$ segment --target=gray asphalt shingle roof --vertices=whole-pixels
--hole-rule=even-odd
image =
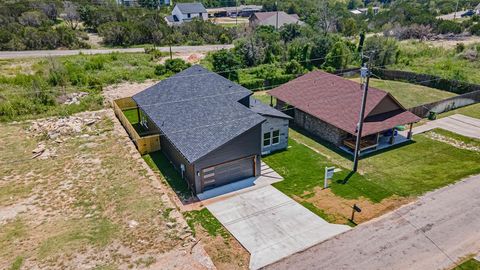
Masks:
[[[183,14],[192,13],[206,13],[207,11],[203,5],[204,4],[198,3],[177,3],[176,5]]]
[[[284,113],[279,111],[268,105],[252,97],[250,97],[250,109],[255,112],[261,115],[268,116],[278,117],[281,118],[291,119],[293,118],[289,116]]]
[[[211,72],[197,64],[133,96],[133,98],[138,105],[151,119],[168,139],[182,154],[191,163],[195,161],[221,146],[250,129],[262,123],[266,119],[243,105],[238,101],[251,95],[251,91],[226,79],[218,74]]]

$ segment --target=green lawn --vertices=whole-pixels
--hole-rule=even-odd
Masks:
[[[473,258],[470,259],[462,263],[456,267],[451,270],[480,270],[480,262]]]
[[[438,115],[439,118],[446,117],[455,114],[461,114],[475,118],[476,118],[480,119],[480,103],[476,103],[478,104],[475,104],[464,107],[447,112],[443,113]]]
[[[270,105],[270,101],[271,101],[270,95],[268,95],[266,91],[256,91],[258,92],[254,92],[253,96],[260,101],[266,104]]]
[[[332,166],[341,167],[330,161],[325,157],[317,153],[304,145],[290,139],[288,150],[267,156],[263,160],[276,171],[284,177],[283,181],[272,184],[281,191],[290,196],[297,196],[301,197],[307,192],[311,192],[316,187],[323,187],[324,170],[326,166]],[[344,198],[351,199],[355,199],[362,196],[369,199],[374,202],[378,202],[394,194],[379,185],[367,179],[358,173],[352,174],[350,170],[344,168],[341,172],[335,173],[334,177],[330,186],[333,193]]]
[[[343,198],[350,199],[362,196],[369,199],[373,202],[378,202],[395,194],[402,197],[418,196],[426,192],[448,185],[470,175],[480,173],[480,153],[456,148],[448,144],[430,139],[423,135],[416,135],[414,143],[392,148],[364,158],[360,162],[359,167],[362,173],[351,174],[349,169],[351,165],[351,161],[347,159],[331,145],[314,141],[295,131],[291,131],[291,137],[308,145],[308,147],[291,139],[288,150],[265,157],[264,161],[286,179],[273,185],[289,196],[300,196],[308,194],[316,187],[323,187],[324,167],[329,166],[341,167],[342,171],[335,174],[331,188],[333,193]],[[345,179],[349,180],[344,184]]]
[[[414,138],[415,142],[411,144],[398,147],[394,149],[388,149],[381,153],[362,159],[359,166],[366,172],[365,176],[381,186],[401,196],[417,196],[429,191],[448,185],[468,176],[480,173],[480,153],[457,148],[448,144],[430,139],[423,135],[416,135]]]
[[[138,114],[137,109],[129,109],[131,110],[127,110],[123,111],[124,114],[129,122],[133,125],[139,123]]]
[[[386,91],[392,94],[404,107],[409,108],[417,106],[424,104],[433,102],[451,97],[456,96],[456,94],[441,90],[437,89],[409,83],[397,81],[383,80],[371,78],[370,81],[370,86]],[[358,78],[353,78],[354,81],[358,82],[361,80]]]
[[[452,132],[442,129],[435,129],[434,132],[441,135],[451,138],[455,140],[460,141],[468,145],[480,148],[480,140],[478,139],[468,137],[460,135],[456,133]]]
[[[129,109],[131,110],[127,110],[123,111],[123,112],[127,119],[132,125],[136,131],[141,137],[143,133],[148,132],[139,122],[137,109]]]
[[[177,194],[181,199],[186,199],[190,198],[192,194],[189,189],[186,181],[182,179],[178,171],[175,170],[175,169],[166,157],[161,151],[157,151],[149,154],[144,155],[143,157],[147,164],[156,172],[160,173],[163,177],[166,182]]]

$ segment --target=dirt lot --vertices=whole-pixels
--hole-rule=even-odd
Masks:
[[[202,269],[214,267],[204,250],[202,242],[198,243],[182,216],[166,196],[165,188],[145,164],[132,145],[122,127],[118,125],[111,111],[81,113],[67,118],[54,118],[27,122],[4,124],[0,126],[0,184],[0,269],[8,269],[13,266],[23,269],[127,269],[135,268],[168,269]]]

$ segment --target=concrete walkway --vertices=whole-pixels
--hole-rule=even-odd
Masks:
[[[291,256],[267,267],[267,269],[390,269],[420,269],[451,269],[462,257],[472,254],[477,254],[480,250],[480,174],[420,197],[417,202],[405,206],[379,218],[360,225],[343,234],[319,244],[309,249]]]
[[[123,53],[134,53],[145,52],[144,48],[120,48],[116,49],[93,49],[71,50],[43,50],[21,51],[0,51],[0,59],[32,58],[39,57],[61,56],[76,55],[81,53],[90,55],[93,54],[106,54],[114,52]],[[228,44],[226,45],[212,45],[190,46],[172,46],[172,52],[187,53],[204,52],[215,51],[223,49],[228,49],[233,48],[233,45]],[[168,47],[158,47],[156,48],[163,52],[168,52],[170,48]]]
[[[251,254],[250,263],[250,269],[258,269],[295,253],[306,249],[322,241],[349,230],[350,226],[330,224],[272,186],[266,186],[206,206],[212,213]]]
[[[480,139],[480,119],[473,118],[460,114],[454,114],[454,115],[428,122],[426,124],[417,127],[412,130],[414,135],[425,132],[437,128],[441,128],[464,136],[474,138]]]

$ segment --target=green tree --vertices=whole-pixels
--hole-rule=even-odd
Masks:
[[[351,37],[357,34],[358,32],[357,24],[354,18],[349,18],[345,20],[344,19],[343,24],[342,31],[345,36],[350,37]]]
[[[285,42],[289,42],[298,37],[301,35],[301,26],[297,24],[286,24],[280,28],[280,35],[281,39]]]
[[[371,63],[377,66],[385,66],[396,62],[396,58],[398,51],[398,42],[393,38],[383,37],[376,35],[369,38],[365,40],[364,52],[368,57],[369,55]]]
[[[224,77],[230,80],[234,81],[238,81],[238,69],[242,67],[241,62],[236,54],[229,50],[223,49],[211,54],[212,60],[213,71],[218,73]]]
[[[346,68],[351,58],[351,53],[345,43],[341,41],[337,41],[333,46],[329,53],[327,54],[324,65],[324,69],[330,67],[336,69],[342,69]]]

